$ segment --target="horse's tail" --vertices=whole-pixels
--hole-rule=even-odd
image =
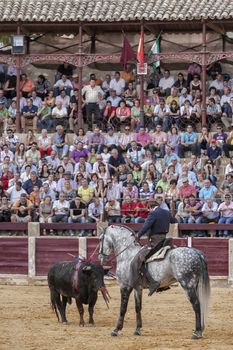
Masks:
[[[201,325],[203,331],[207,323],[208,311],[209,307],[210,289],[210,281],[207,266],[206,260],[202,254],[199,255],[201,264],[202,265],[201,274],[199,278],[197,289],[197,293],[198,299],[200,303],[201,319]]]

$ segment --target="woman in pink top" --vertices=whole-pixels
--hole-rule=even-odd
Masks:
[[[125,101],[123,100],[121,100],[119,104],[119,108],[118,106],[116,110],[116,115],[117,119],[119,122],[120,123],[125,122],[128,118],[129,122],[131,117],[131,112],[129,107],[127,107]]]

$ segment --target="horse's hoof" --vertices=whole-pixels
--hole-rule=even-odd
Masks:
[[[138,328],[138,330],[135,330],[134,335],[137,336],[141,336],[141,332]]]
[[[191,338],[191,339],[196,340],[203,338],[202,337],[202,333],[198,331],[196,332],[194,332]]]
[[[118,336],[118,331],[115,330],[111,332],[111,336],[115,336],[114,337]]]
[[[89,328],[90,327],[94,327],[96,325],[93,323],[88,323]]]
[[[67,326],[68,325],[68,321],[64,321],[63,323],[62,321],[62,325]]]
[[[81,323],[79,323],[79,327],[84,327],[85,325],[85,323],[83,322]]]

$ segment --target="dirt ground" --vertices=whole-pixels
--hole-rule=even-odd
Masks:
[[[115,286],[108,287],[112,300],[108,311],[100,295],[95,310],[95,319],[96,325],[93,329],[87,326],[80,328],[78,324],[78,314],[74,303],[68,307],[67,313],[69,324],[65,326],[58,322],[50,307],[49,294],[48,288],[44,286],[0,286],[0,350],[68,350],[99,349],[112,350],[142,350],[151,349],[168,350],[173,349],[202,350],[233,350],[233,310],[232,306],[233,296],[233,289],[213,287],[208,325],[204,333],[204,338],[200,340],[190,340],[194,324],[194,314],[189,303],[180,287],[174,287],[168,291],[148,297],[144,291],[143,310],[143,328],[141,337],[133,336],[135,321],[133,302],[133,298],[131,297],[124,328],[118,337],[111,337],[110,334],[116,323],[119,309],[119,288]]]

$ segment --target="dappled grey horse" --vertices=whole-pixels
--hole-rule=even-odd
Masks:
[[[202,337],[202,333],[206,325],[208,310],[208,304],[210,293],[210,286],[207,265],[203,253],[196,249],[183,247],[170,249],[163,260],[149,262],[148,267],[150,273],[155,280],[160,282],[160,287],[166,287],[178,281],[185,291],[192,305],[195,315],[196,320],[195,325],[195,329],[192,338],[197,339]],[[113,251],[116,258],[116,275],[120,286],[121,298],[120,315],[116,327],[110,335],[117,336],[119,331],[123,329],[124,318],[127,310],[128,300],[133,288],[129,287],[130,273],[130,263],[141,248],[141,245],[135,241],[134,231],[122,226],[111,225],[100,235],[100,258],[102,262],[107,259]],[[142,293],[142,283],[139,283],[137,288],[134,289],[136,317],[136,326],[135,335],[141,335],[142,320],[141,317]]]

